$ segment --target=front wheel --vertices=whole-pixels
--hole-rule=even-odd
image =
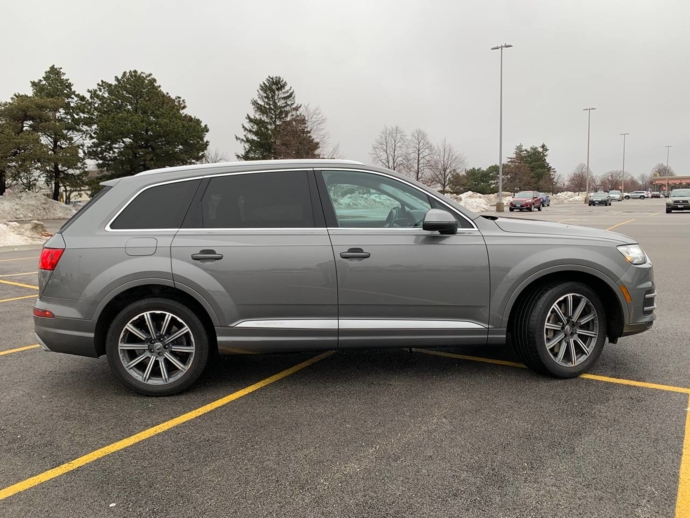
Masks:
[[[152,396],[170,396],[184,391],[197,380],[205,368],[209,354],[209,338],[202,322],[188,307],[174,300],[163,298],[147,298],[129,304],[113,320],[106,337],[106,353],[110,367],[124,385],[143,395]]]
[[[512,212],[514,211],[514,208],[509,208],[509,211]]]
[[[667,213],[672,213],[672,209],[670,208],[666,208],[666,213],[669,214]]]
[[[541,211],[542,210],[542,206],[541,205],[538,207],[538,211]]]
[[[575,378],[589,369],[595,364],[603,349],[606,337],[606,318],[604,306],[596,293],[587,285],[577,282],[564,282],[545,285],[532,291],[515,314],[515,320],[512,324],[513,340],[519,357],[528,367],[540,373],[560,378]]]

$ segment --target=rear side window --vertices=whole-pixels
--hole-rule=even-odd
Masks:
[[[57,233],[61,233],[66,230],[70,226],[80,217],[102,197],[112,188],[110,186],[106,186],[97,193],[76,213],[66,222],[60,228]]]
[[[310,195],[307,171],[282,171],[263,173],[235,174],[211,179],[202,199],[202,219],[204,228],[298,228],[314,226],[314,218]]]
[[[146,189],[133,199],[111,224],[110,228],[118,230],[166,229],[178,229],[182,223],[192,200],[200,183],[200,180],[192,180],[172,183],[156,186]]]

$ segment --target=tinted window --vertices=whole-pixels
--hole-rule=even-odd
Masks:
[[[277,228],[314,227],[314,220],[306,171],[284,171],[265,173],[235,174],[211,179],[202,199],[202,220],[204,228]]]
[[[111,225],[111,229],[178,229],[183,221],[192,199],[201,180],[192,180],[161,185],[146,189],[133,199]]]
[[[334,171],[322,173],[330,200],[334,210],[337,222],[339,227],[371,228],[421,227],[424,216],[431,207],[428,196],[416,189],[396,180],[381,175],[359,172]]]

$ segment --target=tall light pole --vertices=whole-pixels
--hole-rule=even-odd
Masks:
[[[625,191],[624,187],[625,177],[625,148],[626,136],[630,134],[628,133],[621,133],[620,135],[624,136],[623,141],[623,158],[622,171],[621,196],[623,195]],[[621,198],[621,202],[622,200],[624,198]]]
[[[503,167],[502,152],[502,101],[503,83],[502,79],[503,61],[503,49],[513,47],[509,44],[504,44],[491,48],[491,50],[500,50],[500,93],[499,138],[499,184],[498,201],[496,205],[496,212],[504,212],[504,204],[502,200],[503,184],[503,178],[502,171]]]
[[[667,149],[667,160],[666,167],[667,165],[666,176],[670,175],[669,174],[669,164],[670,148],[674,146],[669,145],[664,147],[668,148]]]
[[[587,152],[586,175],[586,190],[585,203],[589,203],[589,183],[590,171],[589,167],[590,149],[590,137],[591,115],[591,111],[597,109],[593,107],[583,109],[583,111],[588,111],[588,122],[587,145]]]

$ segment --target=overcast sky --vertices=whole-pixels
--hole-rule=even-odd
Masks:
[[[506,42],[515,46],[504,53],[504,157],[517,145],[548,144],[552,164],[565,175],[586,159],[587,115],[582,109],[593,105],[590,167],[596,175],[622,166],[622,132],[628,132],[626,170],[638,176],[666,159],[666,145],[671,145],[670,164],[678,174],[690,174],[690,2],[686,0],[512,0],[502,1],[362,0],[200,0],[186,1],[0,0],[3,27],[0,38],[4,64],[0,87],[0,100],[29,90],[29,81],[40,77],[52,63],[62,68],[82,93],[102,79],[111,80],[125,70],[135,69],[152,73],[168,93],[186,98],[189,112],[201,118],[210,128],[210,145],[233,158],[239,147],[235,140],[259,83],[268,75],[282,75],[295,90],[298,101],[319,106],[327,117],[332,138],[346,158],[370,162],[370,146],[384,125],[399,125],[409,132],[419,126],[436,142],[445,137],[466,156],[468,166],[487,166],[498,161],[499,53],[489,48]]]

